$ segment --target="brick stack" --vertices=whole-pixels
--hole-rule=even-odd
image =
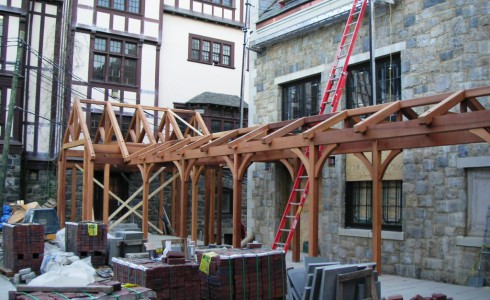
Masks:
[[[213,249],[217,256],[212,257],[208,275],[201,271],[202,289],[201,295],[203,299],[283,299],[286,293],[286,265],[284,252],[280,251],[268,251],[260,249],[249,249],[245,250],[233,249],[231,250]],[[199,262],[200,262],[205,251],[196,251]]]
[[[201,299],[200,294],[200,282],[198,266],[197,264],[189,262],[182,264],[175,264],[171,265],[166,263],[152,261],[148,259],[112,258],[114,279],[126,283],[131,283],[140,285],[150,289],[157,293],[157,299],[161,300],[172,299]]]
[[[98,222],[82,222],[78,223],[70,222],[65,222],[65,233],[66,251],[74,253],[81,258],[91,257],[91,262],[94,267],[106,265],[107,257],[107,227],[104,223]]]
[[[40,267],[43,260],[44,252],[44,226],[39,224],[10,224],[4,223],[3,232],[3,255],[4,253],[3,263],[5,267],[16,273],[20,270],[26,268],[30,268],[39,275],[40,273]]]

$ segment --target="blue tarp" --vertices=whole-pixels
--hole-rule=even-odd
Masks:
[[[12,210],[10,206],[8,205],[3,205],[3,212],[0,219],[0,231],[3,227],[3,223],[8,221],[8,220],[12,214]]]

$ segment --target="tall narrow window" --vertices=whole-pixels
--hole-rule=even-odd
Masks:
[[[233,61],[234,51],[234,43],[191,34],[189,37],[189,49],[188,60],[190,61],[208,64],[225,67],[232,68],[234,67]]]
[[[401,83],[400,54],[396,54],[386,57],[376,59],[376,104],[380,104],[400,100],[401,98]],[[371,73],[370,62],[360,64],[349,67],[346,88],[347,108],[355,108],[373,105],[371,98],[372,98]]]
[[[316,76],[310,78],[304,79],[286,84],[282,86],[283,100],[282,119],[287,120],[299,118],[305,116],[315,115],[319,113],[320,85],[320,76]]]
[[[136,79],[137,66],[138,62],[137,57],[137,44],[121,40],[114,40],[109,38],[95,37],[93,46],[94,54],[92,73],[92,79],[95,81],[99,81],[134,86],[137,84]]]

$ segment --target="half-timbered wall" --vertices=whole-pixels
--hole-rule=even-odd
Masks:
[[[159,55],[161,44],[162,21],[163,11],[163,1],[157,0],[140,1],[139,14],[128,10],[119,10],[112,7],[104,7],[94,0],[80,0],[73,3],[72,29],[74,30],[73,43],[73,87],[76,91],[72,97],[84,95],[89,98],[121,101],[134,104],[155,105],[158,91],[158,77]],[[105,70],[104,79],[94,77],[94,47],[97,39],[104,39],[107,43],[106,47],[110,47],[111,41],[122,42],[122,57],[128,57],[125,48],[128,43],[136,45],[136,49],[132,53],[130,58],[136,60],[136,65],[131,73],[135,79],[129,83],[125,81],[115,82],[108,78],[110,70]],[[107,48],[106,54],[107,66],[113,50]],[[125,75],[125,64],[122,69],[122,75]]]

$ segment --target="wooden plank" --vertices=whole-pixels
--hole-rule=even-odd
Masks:
[[[382,226],[382,179],[383,175],[381,169],[382,162],[381,159],[381,152],[378,148],[377,140],[373,142],[372,157],[372,211],[373,215],[372,224],[372,255],[376,264],[379,275],[382,275],[382,258],[381,254],[382,248],[382,240],[381,236]]]
[[[141,107],[138,107],[137,111],[140,121],[142,124],[144,131],[146,134],[146,136],[150,142],[152,144],[156,143],[153,133],[146,118],[145,113]],[[143,135],[139,135],[141,136],[137,139],[140,144],[143,140],[144,136]]]
[[[129,156],[129,153],[124,142],[124,139],[121,132],[120,128],[113,110],[111,102],[107,102],[106,105],[106,113],[110,120],[112,129],[114,130],[114,133],[116,137],[118,146],[119,146],[123,158]]]
[[[212,167],[209,174],[210,176],[209,197],[209,242],[212,244],[216,243],[215,242],[215,222],[216,196],[215,198],[216,192],[216,170]]]
[[[111,293],[118,290],[113,286],[96,285],[90,286],[65,286],[61,287],[51,286],[41,286],[21,285],[17,285],[16,288],[18,292],[45,292],[68,293]]]
[[[77,171],[76,167],[72,167],[72,178],[71,185],[72,183],[71,190],[72,193],[71,198],[71,221],[75,221],[77,220],[76,215],[77,215],[76,206],[76,201],[77,181]],[[59,223],[64,225],[64,221],[63,223]]]
[[[104,224],[108,225],[109,205],[109,200],[110,180],[110,166],[109,164],[105,164],[104,169],[104,178],[103,199],[103,220]]]

